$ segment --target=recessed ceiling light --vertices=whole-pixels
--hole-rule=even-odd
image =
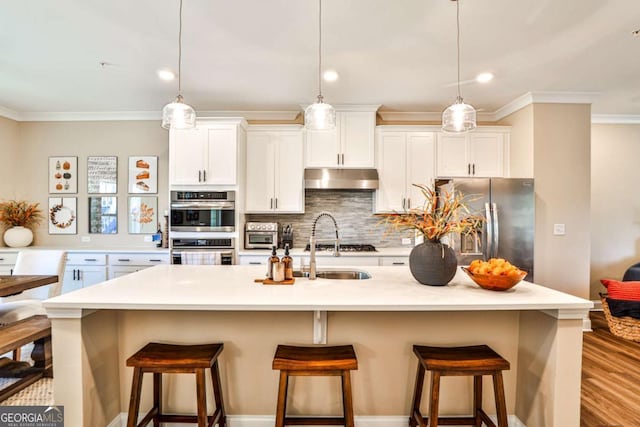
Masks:
[[[175,73],[169,70],[163,69],[157,71],[157,74],[160,79],[167,81],[171,81],[175,79]]]
[[[640,36],[640,29],[634,31],[633,30],[631,34],[634,36]]]
[[[323,77],[325,81],[329,82],[333,82],[337,80],[338,78],[339,77],[337,72],[333,70],[328,70],[324,72]]]
[[[480,83],[486,83],[490,81],[495,77],[492,75],[494,74],[486,72],[488,73],[482,73],[476,76],[476,81]]]

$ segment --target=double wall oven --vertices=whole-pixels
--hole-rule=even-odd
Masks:
[[[173,264],[215,264],[228,265],[235,264],[235,239],[232,234],[236,229],[235,191],[171,191],[170,198],[170,225],[171,259]]]

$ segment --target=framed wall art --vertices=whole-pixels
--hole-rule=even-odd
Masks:
[[[157,197],[151,196],[130,196],[128,202],[128,232],[131,234],[152,234],[157,232],[158,221],[157,210]]]
[[[49,234],[77,234],[77,198],[73,197],[66,197],[60,198],[50,197],[48,200],[48,226]]]
[[[117,193],[117,156],[89,156],[87,159],[87,193],[92,194],[113,194]]]
[[[96,196],[98,197],[89,197],[89,233],[104,234],[117,234],[117,197],[112,196],[104,197]]]
[[[157,194],[158,179],[157,172],[158,156],[136,156],[134,157],[129,157],[128,186],[128,192],[134,194]]]
[[[49,194],[64,193],[77,193],[78,158],[74,156],[67,156],[65,157],[49,157],[49,175],[48,179],[49,183]]]

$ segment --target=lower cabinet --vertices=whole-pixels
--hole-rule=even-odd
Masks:
[[[163,253],[159,254],[153,253],[109,253],[109,262],[108,275],[109,279],[112,279],[160,264],[169,264],[170,259],[169,254]]]
[[[321,267],[356,266],[356,267],[377,266],[409,266],[409,256],[341,256],[337,257],[327,256],[318,256],[316,259],[316,266]],[[268,261],[269,255],[239,255],[239,264],[244,265],[266,265]],[[302,263],[306,270],[309,266],[309,255],[301,256],[292,256],[293,262],[294,270],[300,270]]]
[[[107,280],[106,254],[100,253],[68,253],[67,256],[62,288],[62,293],[66,293],[75,290],[93,285]]]
[[[11,275],[17,258],[18,252],[2,252],[0,255],[0,275]]]

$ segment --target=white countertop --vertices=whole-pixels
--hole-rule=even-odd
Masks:
[[[593,306],[592,302],[524,281],[508,291],[498,292],[481,289],[460,270],[447,286],[438,287],[421,285],[412,277],[408,268],[366,267],[372,278],[365,280],[340,280],[318,279],[314,281],[297,277],[294,285],[263,285],[253,280],[264,277],[264,266],[216,266],[160,265],[154,267],[62,295],[44,302],[50,317],[81,317],[83,310],[107,309],[146,310],[287,311],[474,311],[497,310],[544,310],[557,317],[580,318]],[[334,269],[363,269],[343,267]]]
[[[377,248],[377,250],[372,252],[340,252],[340,257],[365,257],[408,256],[413,248],[411,245],[406,247],[384,248]],[[263,249],[240,249],[237,255],[244,256],[249,256],[254,255],[267,257],[271,254],[271,250]],[[303,247],[291,249],[290,254],[292,256],[309,256],[309,251],[305,251]],[[333,257],[333,251],[316,251],[316,256],[321,257]],[[278,249],[278,255],[281,256],[284,254],[284,249]]]
[[[169,248],[158,248],[154,246],[144,247],[97,247],[85,248],[77,247],[71,248],[63,246],[29,246],[21,248],[4,247],[0,247],[0,253],[5,252],[18,252],[24,250],[63,250],[69,253],[169,253]]]

